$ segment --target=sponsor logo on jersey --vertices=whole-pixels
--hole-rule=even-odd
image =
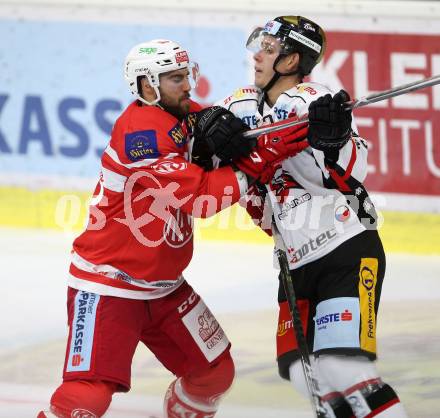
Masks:
[[[299,94],[306,92],[310,94],[311,95],[316,95],[317,93],[317,91],[310,86],[305,85],[301,84],[297,87],[297,89]]]
[[[185,62],[189,62],[189,59],[186,51],[180,51],[175,54],[175,58],[177,63]]]
[[[294,198],[288,202],[284,204],[282,209],[280,213],[278,216],[279,220],[280,220],[284,219],[287,215],[288,212],[298,206],[306,202],[311,200],[312,196],[308,192],[296,198]]]
[[[193,132],[194,127],[197,119],[197,114],[196,112],[192,112],[192,113],[187,114],[185,118],[184,119],[186,127],[189,132]]]
[[[343,205],[339,206],[338,206],[335,211],[335,219],[340,222],[344,222],[348,220],[350,217],[350,210],[347,206]]]
[[[255,115],[251,115],[249,116],[244,116],[241,118],[244,123],[250,127],[253,128],[257,126],[257,119]]]
[[[230,103],[234,97],[232,94],[231,96],[228,96],[225,100],[224,98],[223,104],[226,105]]]
[[[128,134],[125,135],[125,152],[128,159],[133,162],[145,159],[158,158],[160,155],[158,148],[157,142],[156,131],[152,130],[147,130],[143,131],[139,131]]]
[[[378,264],[378,258],[362,258],[359,273],[359,294],[361,314],[361,333],[360,338],[361,346],[365,351],[376,352],[376,324],[375,301],[375,293],[377,280]]]
[[[347,309],[346,308],[343,312],[339,312],[326,314],[316,319],[316,325],[318,326],[334,322],[347,321],[352,321],[352,312],[351,312]]]
[[[273,109],[274,114],[277,116],[278,120],[283,120],[287,118],[289,111],[283,108],[275,107]]]
[[[255,88],[249,87],[245,88],[242,88],[238,89],[230,96],[229,96],[223,101],[224,105],[226,105],[230,103],[235,99],[242,99],[245,95],[250,94],[256,94],[259,92]]]
[[[176,145],[180,148],[181,147],[186,143],[187,139],[187,137],[184,132],[180,123],[177,123],[168,133],[168,134]]]
[[[319,235],[315,239],[311,239],[306,243],[299,249],[297,250],[291,247],[288,247],[288,254],[290,258],[290,263],[296,263],[305,258],[309,258],[314,252],[324,245],[326,245],[329,241],[334,239],[337,235],[335,228],[333,228]]]

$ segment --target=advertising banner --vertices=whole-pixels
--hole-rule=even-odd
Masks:
[[[356,120],[361,136],[369,140],[369,173],[366,183],[370,190],[397,193],[414,193],[426,195],[440,195],[440,84],[431,88],[425,89],[355,110]],[[313,77],[320,81],[325,80],[329,86],[336,90],[343,87],[354,97],[360,97],[397,86],[440,74],[440,35],[417,35],[369,33],[365,32],[328,32],[328,47],[323,64],[315,69]]]
[[[7,179],[21,175],[87,178],[96,178],[99,167],[99,158],[108,140],[115,119],[132,99],[123,78],[123,61],[128,51],[134,44],[150,39],[164,37],[177,40],[190,51],[191,58],[199,62],[202,78],[192,97],[197,101],[208,104],[228,95],[238,87],[252,83],[252,61],[244,48],[250,20],[244,21],[243,28],[218,25],[212,28],[195,26],[189,22],[182,25],[121,24],[104,22],[2,20],[0,30],[0,178]],[[434,196],[440,193],[440,85],[355,110],[360,135],[369,141],[369,175],[366,182],[368,189],[377,192]],[[328,45],[324,60],[312,72],[312,80],[326,84],[336,91],[343,87],[355,98],[440,73],[440,35],[428,34],[381,33],[376,30],[337,31],[333,27],[327,33]]]
[[[175,40],[189,50],[190,58],[200,64],[201,78],[197,89],[192,94],[192,98],[203,103],[210,103],[228,94],[230,90],[246,83],[245,65],[243,61],[245,37],[244,31],[231,28],[227,30],[181,26],[128,25],[90,22],[47,22],[8,20],[0,20],[0,176],[11,176],[15,174],[48,175],[97,178],[99,167],[99,159],[111,133],[112,125],[123,109],[133,100],[123,76],[123,63],[128,52],[135,44],[152,39],[163,38]]]

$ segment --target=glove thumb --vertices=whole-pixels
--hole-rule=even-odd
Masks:
[[[351,100],[350,95],[345,90],[341,89],[338,93],[337,92],[333,98],[334,101],[341,104],[347,102]]]

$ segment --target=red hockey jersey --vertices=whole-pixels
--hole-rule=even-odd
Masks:
[[[191,261],[193,249],[193,218],[210,216],[236,202],[245,189],[230,166],[207,172],[188,161],[188,145],[195,114],[191,113],[181,122],[157,106],[141,106],[135,101],[121,115],[114,126],[111,139],[101,159],[101,175],[92,198],[87,229],[73,242],[72,259],[68,283],[71,287],[104,295],[110,295],[136,299],[151,299],[165,296],[177,288],[183,281],[182,272]],[[200,110],[193,102],[192,110]]]

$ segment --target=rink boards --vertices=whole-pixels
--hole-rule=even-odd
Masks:
[[[3,186],[0,189],[0,226],[49,229],[54,230],[80,232],[84,226],[90,194],[85,192],[74,190],[61,190],[38,188]],[[391,252],[402,252],[418,254],[440,254],[440,213],[417,212],[417,204],[407,207],[414,212],[389,211],[383,210],[382,214],[384,221],[380,231],[386,251]],[[209,219],[196,220],[195,237],[204,240],[235,241],[254,243],[270,243],[271,239],[258,229],[240,206],[236,205]]]

